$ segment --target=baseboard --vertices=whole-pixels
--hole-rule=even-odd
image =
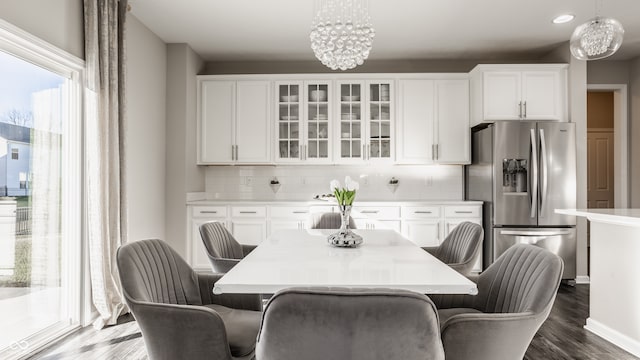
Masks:
[[[589,331],[599,336],[613,344],[627,351],[636,356],[640,357],[640,341],[631,338],[591,318],[587,318],[584,328]]]
[[[82,324],[83,327],[85,327],[93,324],[95,320],[99,317],[99,314],[97,310],[95,310],[91,312],[90,316],[88,316]]]
[[[588,276],[582,275],[578,275],[580,276],[576,276],[575,280],[576,284],[590,284],[590,277]]]

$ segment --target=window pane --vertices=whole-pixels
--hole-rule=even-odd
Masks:
[[[53,325],[64,323],[69,324],[70,314],[69,284],[67,268],[72,254],[61,250],[74,240],[62,235],[65,193],[62,186],[68,175],[62,172],[65,157],[63,144],[67,136],[64,131],[69,119],[70,79],[0,51],[0,157],[6,159],[9,148],[11,159],[0,170],[0,317],[4,325],[0,328],[0,350],[37,333]]]

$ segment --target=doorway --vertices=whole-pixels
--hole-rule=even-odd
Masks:
[[[628,208],[628,130],[627,107],[627,90],[626,85],[612,84],[614,85],[588,85],[587,99],[587,208]],[[590,229],[588,225],[587,230],[587,265],[590,270]]]

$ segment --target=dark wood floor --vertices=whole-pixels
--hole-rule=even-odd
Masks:
[[[549,317],[535,337],[525,356],[525,360],[562,360],[569,359],[592,360],[616,360],[639,359],[582,328],[588,315],[589,285],[578,285],[574,287],[562,285],[560,289],[553,309]],[[77,359],[105,359],[128,360],[147,359],[142,338],[139,330],[131,316],[121,318],[121,324],[113,326],[97,331],[90,327],[79,330],[56,345],[36,355],[32,359],[62,359],[66,360]]]

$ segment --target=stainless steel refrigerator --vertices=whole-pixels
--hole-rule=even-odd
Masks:
[[[465,167],[465,199],[483,201],[483,222],[485,231],[483,264],[485,268],[511,246],[520,243],[532,244],[548,249],[563,258],[565,265],[563,279],[574,279],[576,270],[576,240],[575,217],[556,214],[554,208],[576,208],[576,166],[575,127],[573,123],[554,122],[502,121],[483,127],[475,127],[472,132],[472,164]]]

